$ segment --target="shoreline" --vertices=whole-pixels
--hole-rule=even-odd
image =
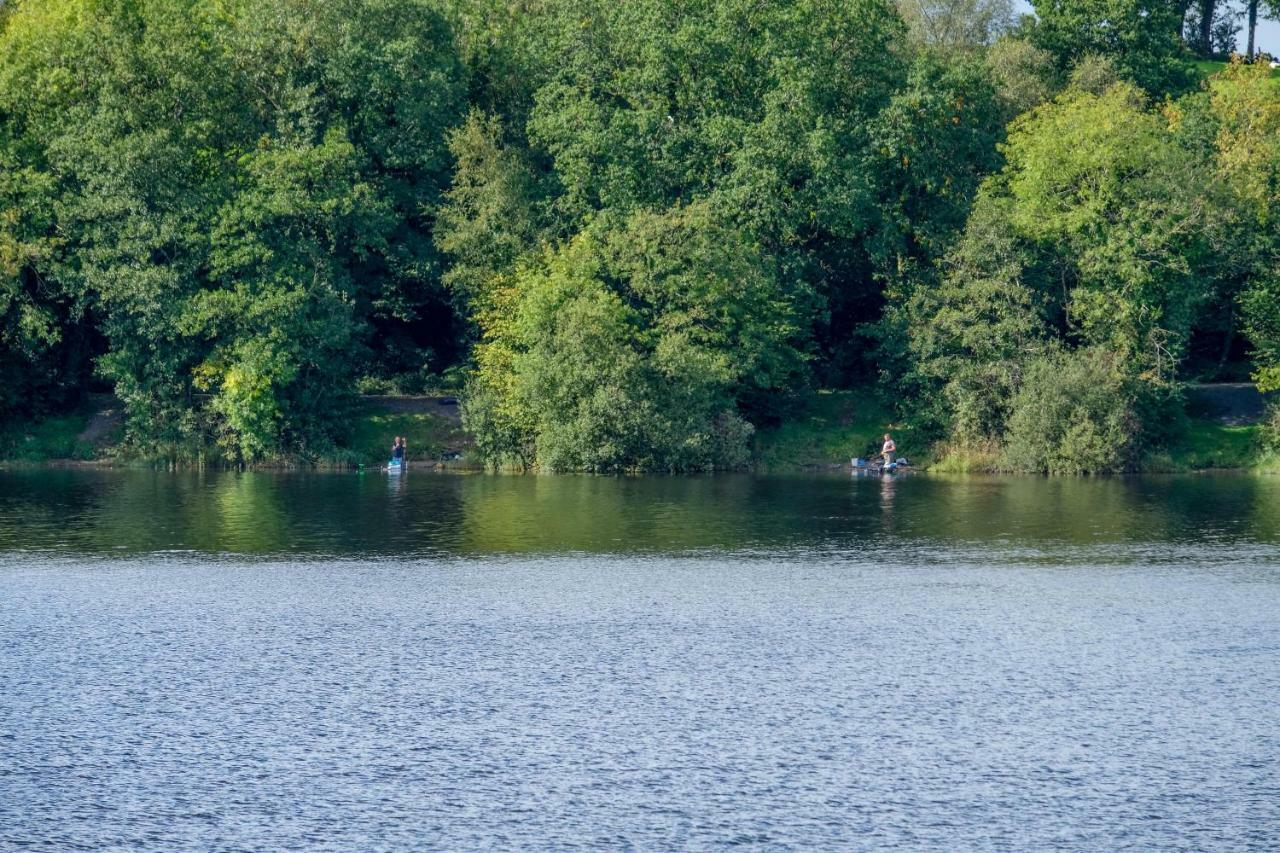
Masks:
[[[0,429],[0,470],[37,468],[46,470],[107,469],[327,471],[376,471],[384,466],[391,437],[406,436],[412,457],[410,470],[484,472],[493,468],[475,460],[473,439],[463,428],[457,397],[364,397],[352,418],[343,444],[312,460],[283,456],[245,464],[228,461],[216,446],[180,446],[156,453],[137,452],[128,446],[119,402],[108,395],[97,395],[74,410],[35,421],[11,423]],[[916,464],[912,473],[1002,475],[990,453],[967,454],[929,443],[881,401],[875,386],[848,390],[817,390],[794,395],[782,419],[755,431],[749,464],[735,471],[754,474],[804,474],[849,473],[848,459],[872,454],[882,433],[891,430]],[[1194,473],[1204,472],[1280,473],[1280,459],[1264,447],[1256,412],[1247,417],[1214,396],[1240,395],[1236,386],[1202,386],[1182,435],[1172,445],[1151,454],[1134,470],[1106,475]],[[619,472],[627,477],[642,472],[670,477],[672,471]],[[503,473],[518,473],[518,468],[502,468]]]
[[[642,471],[608,473],[579,471],[551,472],[488,467],[463,460],[438,461],[422,460],[409,462],[409,470],[418,474],[552,477],[649,478],[758,477],[844,477],[852,479],[899,479],[920,476],[943,479],[961,478],[1118,479],[1137,477],[1235,476],[1280,476],[1280,463],[1255,466],[1182,468],[1157,467],[1120,472],[1070,475],[989,470],[960,471],[923,467],[887,474],[853,469],[849,466],[764,466],[732,470],[676,472]],[[230,473],[353,475],[388,475],[385,465],[318,464],[313,465],[274,463],[239,465],[168,463],[106,459],[87,460],[67,459],[34,460],[0,460],[0,473],[52,471],[148,471],[173,474],[205,472]]]

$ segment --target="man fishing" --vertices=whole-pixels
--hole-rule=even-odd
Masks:
[[[889,433],[885,433],[881,454],[883,458],[883,463],[886,468],[893,463],[893,456],[896,451],[896,445]]]

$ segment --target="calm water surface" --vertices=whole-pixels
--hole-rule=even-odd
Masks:
[[[1031,479],[653,478],[214,474],[38,471],[0,473],[0,849],[232,850],[837,848],[1274,850],[1280,847],[1280,478],[1202,477],[1072,480]]]

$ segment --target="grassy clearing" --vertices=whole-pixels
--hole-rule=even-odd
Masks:
[[[1192,64],[1203,79],[1209,78],[1225,69],[1229,63],[1215,60],[1196,60]],[[1272,85],[1280,89],[1280,69],[1272,69],[1270,77]]]
[[[809,396],[798,413],[778,426],[760,430],[755,438],[754,456],[757,467],[763,470],[779,470],[846,465],[853,456],[867,456],[878,450],[883,432],[892,432],[901,453],[918,462],[924,456],[923,449],[913,446],[910,428],[894,422],[890,411],[876,399],[873,390],[861,391],[819,391]]]
[[[1195,60],[1192,64],[1197,71],[1203,78],[1207,78],[1222,71],[1228,63],[1222,61],[1210,60]]]
[[[817,468],[846,464],[853,455],[867,456],[878,449],[882,433],[891,430],[902,452],[919,467],[941,473],[987,473],[999,470],[999,447],[957,448],[943,444],[925,448],[915,446],[910,429],[892,421],[892,413],[876,399],[872,391],[822,391],[811,396],[801,412],[777,427],[760,431],[756,440],[756,461],[761,470]],[[1148,458],[1141,469],[1150,472],[1178,472],[1219,469],[1240,469],[1280,473],[1280,458],[1265,454],[1260,446],[1258,425],[1227,425],[1210,418],[1192,419],[1181,437],[1169,448]]]
[[[365,410],[356,417],[348,444],[348,449],[354,462],[367,465],[384,463],[388,459],[392,442],[395,436],[405,436],[411,460],[440,459],[446,454],[461,453],[468,447],[469,439],[456,421],[440,415],[422,412],[388,412],[367,404]]]
[[[71,413],[50,417],[34,423],[17,423],[0,428],[0,460],[14,463],[35,464],[53,461],[85,461],[107,458],[139,464],[163,464],[194,465],[201,457],[206,464],[219,464],[216,448],[186,448],[167,457],[132,458],[127,448],[119,446],[118,430],[102,435],[95,441],[81,439],[94,417],[94,408],[88,407]],[[389,411],[378,403],[367,402],[354,418],[348,444],[330,457],[318,461],[323,466],[370,465],[385,462],[394,436],[406,437],[412,461],[439,460],[446,456],[465,452],[470,442],[456,419],[429,412]]]
[[[49,417],[33,423],[15,424],[0,428],[0,459],[24,463],[39,463],[54,460],[92,460],[98,453],[92,442],[80,440],[79,436],[86,429],[90,416],[85,410]]]
[[[1280,468],[1280,463],[1261,452],[1257,425],[1228,426],[1214,420],[1192,420],[1181,437],[1166,449],[1153,453],[1144,460],[1140,470],[1153,473],[1180,472],[1221,469],[1248,469],[1263,471]],[[928,470],[945,473],[988,473],[1000,471],[1000,448],[952,448],[941,446],[935,449],[938,461]]]
[[[1187,471],[1214,469],[1240,469],[1257,467],[1263,456],[1259,442],[1259,428],[1255,425],[1228,426],[1217,422],[1192,420],[1183,436],[1164,453],[1153,458],[1146,467],[1152,470]]]

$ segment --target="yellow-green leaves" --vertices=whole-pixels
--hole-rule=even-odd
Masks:
[[[1274,225],[1277,209],[1280,205],[1280,93],[1266,63],[1247,65],[1235,61],[1210,81],[1211,105],[1219,126],[1216,142],[1218,173],[1250,211],[1259,226]]]

